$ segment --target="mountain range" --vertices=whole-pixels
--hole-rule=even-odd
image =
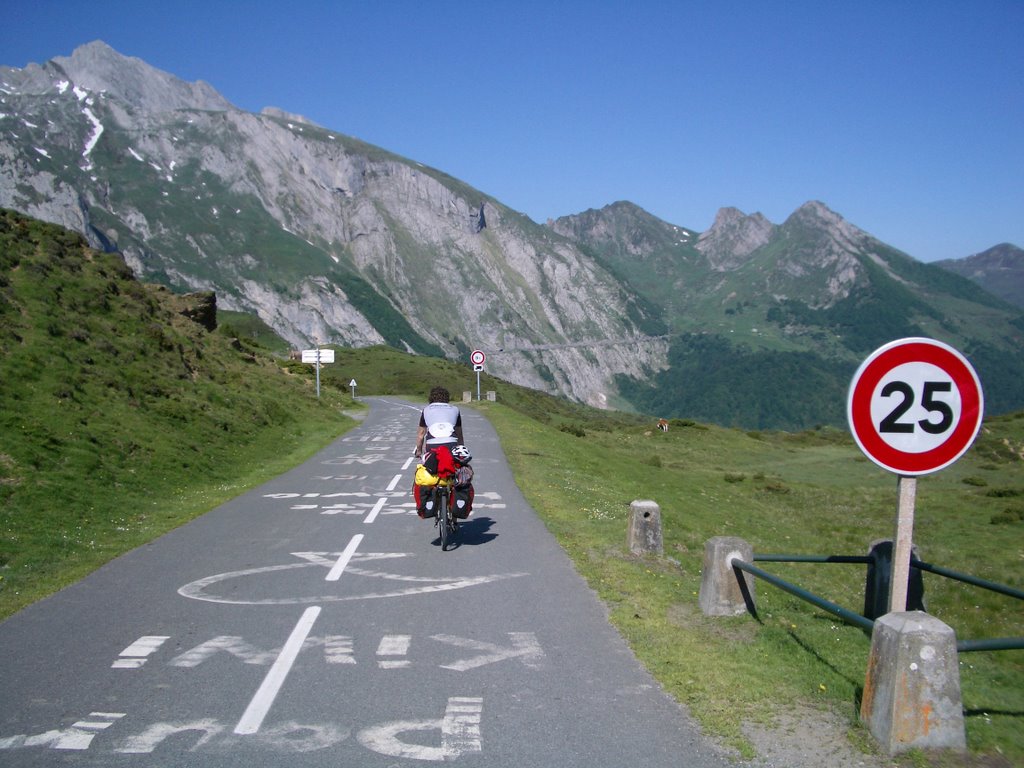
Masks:
[[[978,284],[991,293],[1020,308],[1024,308],[1024,250],[1010,243],[1003,243],[976,254],[960,259],[950,259],[932,262],[936,265],[967,278]]]
[[[707,231],[667,223],[626,201],[540,224],[438,169],[434,169],[273,107],[256,114],[237,109],[204,82],[188,83],[95,41],[38,66],[0,67],[0,206],[76,230],[98,249],[120,252],[137,277],[181,291],[215,291],[219,308],[254,313],[296,348],[316,343],[346,346],[390,345],[406,351],[466,360],[473,349],[485,351],[487,373],[586,403],[755,428],[797,428],[844,421],[845,391],[859,362],[879,344],[905,336],[932,336],[960,348],[980,372],[989,413],[1024,408],[1024,295],[1009,288],[1024,272],[1021,249],[1007,245],[953,264],[926,265],[859,230],[821,202],[807,202],[781,224],[725,207]]]

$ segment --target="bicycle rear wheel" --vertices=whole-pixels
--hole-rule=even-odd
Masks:
[[[451,513],[449,507],[449,495],[446,489],[438,489],[436,494],[437,520],[439,531],[441,547],[442,551],[446,551],[451,538],[452,531],[451,526]]]

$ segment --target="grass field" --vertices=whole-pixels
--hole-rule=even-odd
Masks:
[[[697,603],[705,541],[718,535],[741,536],[759,553],[864,555],[873,541],[895,536],[896,486],[895,479],[865,459],[844,432],[827,430],[798,434],[761,434],[676,422],[667,434],[652,428],[654,423],[610,427],[604,419],[571,425],[543,424],[497,402],[478,406],[497,427],[520,486],[594,589],[609,606],[611,618],[652,673],[712,732],[722,735],[744,755],[751,751],[739,728],[740,721],[770,719],[778,711],[808,703],[825,705],[849,717],[852,739],[867,742],[856,720],[871,640],[868,634],[762,581],[756,588],[758,617],[704,618]],[[919,479],[914,543],[922,560],[1021,589],[1024,554],[1024,415],[988,420],[976,445],[959,463],[938,474]],[[1024,651],[961,654],[961,681],[969,747],[978,758],[1003,756],[1009,765],[1024,764]],[[1024,614],[1019,601],[954,581],[925,574],[926,608],[966,639],[1024,636]],[[856,613],[863,608],[866,570],[862,565],[771,563],[766,569]],[[663,557],[630,555],[625,544],[630,502],[636,499],[654,499],[661,509],[664,543]],[[929,755],[908,755],[909,764],[931,765]]]

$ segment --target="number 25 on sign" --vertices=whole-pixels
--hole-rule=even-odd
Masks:
[[[965,453],[979,432],[983,414],[983,397],[979,378],[970,364],[955,348],[928,338],[908,338],[891,342],[874,351],[859,367],[851,383],[847,403],[847,416],[852,434],[859,447],[873,462],[900,476],[898,518],[891,584],[890,611],[902,611],[905,607],[917,476],[934,472],[949,466]]]
[[[983,409],[982,391],[977,375],[967,360],[951,346],[930,339],[909,338],[891,342],[879,348],[864,361],[853,378],[848,397],[847,414],[853,436],[866,455],[881,467],[901,475],[916,476],[937,471],[956,461],[970,446],[980,427]]]

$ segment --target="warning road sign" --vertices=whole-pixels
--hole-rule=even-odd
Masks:
[[[915,476],[938,471],[960,458],[976,437],[983,415],[983,397],[979,378],[970,363],[955,349],[941,342],[924,338],[908,338],[891,342],[874,351],[861,365],[852,380],[847,401],[847,415],[852,434],[862,451],[879,466],[900,475]]]

